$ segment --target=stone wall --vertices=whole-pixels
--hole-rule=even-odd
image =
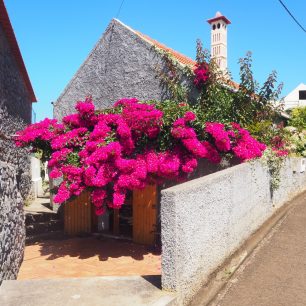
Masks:
[[[23,200],[17,186],[15,167],[11,166],[8,164],[0,161],[0,237],[0,285],[3,280],[12,279],[16,279],[23,257],[25,236],[24,217],[22,212],[23,210]]]
[[[30,169],[29,152],[22,149],[17,149],[15,145],[12,141],[4,140],[0,138],[0,284],[3,279],[11,279],[16,278],[23,256],[23,252],[25,239],[23,205],[24,199],[28,196],[31,186]],[[0,24],[0,133],[9,136],[13,135],[27,124],[31,122],[31,114],[32,106],[28,92],[15,60]]]
[[[301,159],[286,159],[281,172],[281,187],[272,193],[270,189],[270,176],[268,170],[261,161],[246,163],[166,189],[162,191],[161,214],[162,258],[162,285],[165,290],[177,291],[179,304],[183,305],[187,303],[201,286],[207,281],[209,275],[229,256],[281,206],[306,187],[306,173],[299,170]]]
[[[161,86],[161,82],[157,77],[157,69],[161,64],[161,56],[153,49],[151,44],[142,39],[131,29],[114,19],[110,23],[102,37],[98,42],[88,57],[67,86],[62,94],[55,103],[54,108],[54,117],[60,119],[67,114],[75,112],[74,108],[76,101],[84,99],[87,95],[92,95],[95,104],[98,109],[102,109],[112,106],[116,100],[126,97],[135,97],[142,100],[156,99],[160,100],[165,98],[167,95],[166,89]]]
[[[32,104],[30,100],[30,97],[22,77],[21,76],[17,64],[13,55],[12,55],[10,47],[7,40],[0,23],[0,107],[6,107],[8,114],[25,122],[26,123],[31,123],[31,116]]]

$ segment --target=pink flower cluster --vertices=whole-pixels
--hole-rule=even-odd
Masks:
[[[116,101],[112,113],[97,113],[91,100],[88,99],[84,102],[78,102],[76,106],[77,113],[64,117],[62,126],[55,121],[47,119],[31,126],[19,133],[16,141],[18,145],[34,145],[38,140],[50,143],[52,151],[49,163],[51,169],[50,178],[63,178],[54,200],[55,202],[62,203],[74,196],[80,195],[86,188],[91,190],[91,198],[97,214],[103,214],[106,207],[119,208],[124,204],[126,195],[129,190],[144,188],[148,184],[153,182],[160,183],[166,179],[182,180],[195,170],[198,164],[198,159],[205,158],[214,163],[220,163],[222,153],[233,153],[242,160],[261,156],[265,146],[251,137],[248,132],[235,123],[229,127],[219,123],[207,123],[204,130],[195,129],[196,115],[190,111],[186,112],[182,118],[173,118],[173,126],[163,126],[163,112],[157,109],[155,105],[140,102],[135,98]],[[162,133],[168,133],[172,144],[164,151],[160,150],[158,138]]]
[[[114,107],[122,106],[123,110],[121,115],[124,120],[131,130],[133,134],[136,138],[142,137],[143,135],[147,135],[150,139],[154,139],[158,136],[162,122],[163,113],[155,108],[155,106],[153,105],[143,103],[139,103],[137,99],[133,98],[134,99],[124,99],[120,100],[115,103]]]
[[[194,81],[194,83],[197,88],[201,88],[207,81],[209,77],[209,71],[208,66],[206,63],[202,63],[200,64],[196,64],[194,71],[195,76]]]
[[[240,159],[244,161],[245,160],[249,160],[257,157],[261,157],[262,156],[262,152],[266,149],[266,145],[258,141],[251,136],[248,131],[240,127],[240,125],[236,123],[232,123],[233,132],[235,133],[235,137],[236,137],[235,143],[232,149],[234,154]]]
[[[18,132],[17,133],[16,141],[15,142],[17,146],[21,147],[27,145],[27,144],[39,141],[45,142],[49,142],[53,140],[62,130],[63,129],[63,125],[57,123],[57,120],[53,119],[54,120],[50,119],[47,118],[42,121],[38,123],[30,125],[23,130]]]
[[[236,136],[231,132],[233,131],[226,131],[224,125],[220,123],[212,123],[208,122],[207,124],[206,122],[206,132],[210,134],[214,139],[215,140],[215,144],[218,150],[224,152],[228,152],[231,148],[231,144],[229,135]]]
[[[274,136],[271,140],[272,149],[276,154],[276,155],[280,157],[285,156],[287,156],[289,153],[287,149],[286,148],[286,143],[284,139],[280,136]]]
[[[194,129],[188,125],[188,121],[185,114],[185,117],[176,120],[173,125],[172,132],[173,137],[180,140],[185,149],[190,153],[191,153],[193,158],[206,158],[213,163],[219,163],[221,160],[221,153],[231,152],[242,161],[251,159],[262,156],[262,152],[266,149],[265,145],[259,142],[252,137],[247,130],[241,128],[239,124],[233,123],[230,127],[226,127],[224,124],[213,122],[207,122],[205,129],[209,139],[204,141],[199,140]],[[195,117],[192,118],[194,121]]]

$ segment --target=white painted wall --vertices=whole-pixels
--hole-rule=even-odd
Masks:
[[[296,158],[288,158],[283,165],[280,175],[281,179],[279,189],[271,193],[270,188],[270,177],[268,169],[260,160],[249,163],[244,163],[213,174],[162,190],[161,211],[162,265],[162,285],[163,289],[177,292],[178,305],[186,305],[207,280],[209,275],[229,256],[280,207],[294,196],[306,188],[306,174],[301,166],[302,159]]]
[[[32,188],[32,192],[35,197],[42,196],[43,194],[42,182],[41,173],[41,161],[33,156],[31,156],[31,174]]]
[[[214,21],[207,21],[210,23],[211,27],[211,57],[214,58],[222,71],[226,71],[227,69],[227,25],[228,25],[222,17],[223,17],[221,13],[217,11]]]
[[[300,106],[306,106],[306,100],[299,100],[299,91],[302,90],[306,90],[306,85],[302,83],[299,85],[284,98],[285,108],[286,109],[288,109]]]

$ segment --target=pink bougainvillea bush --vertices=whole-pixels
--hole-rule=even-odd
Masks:
[[[207,64],[204,62],[200,63],[197,63],[193,71],[194,73],[194,84],[199,90],[204,85],[209,78],[209,69],[208,64]]]
[[[78,196],[86,189],[90,190],[92,202],[95,206],[97,214],[103,214],[106,207],[119,208],[124,204],[126,195],[129,190],[140,189],[151,183],[161,183],[166,179],[183,180],[196,169],[199,159],[207,159],[213,163],[219,163],[225,154],[235,156],[243,161],[262,156],[265,146],[250,136],[249,132],[236,123],[226,125],[215,122],[201,122],[196,113],[187,103],[176,104],[156,102],[141,102],[135,99],[121,99],[115,103],[113,108],[102,112],[97,112],[92,101],[88,99],[75,105],[77,113],[64,117],[61,124],[54,120],[46,119],[41,122],[28,126],[25,130],[19,132],[15,142],[19,146],[32,146],[34,151],[42,150],[44,158],[49,160],[48,164],[51,170],[50,178],[62,178],[62,182],[59,187],[54,198],[55,202],[62,203],[74,196]]]

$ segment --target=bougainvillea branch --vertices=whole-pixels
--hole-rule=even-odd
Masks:
[[[198,160],[204,158],[214,163],[219,163],[224,154],[231,154],[243,161],[262,156],[265,145],[252,138],[248,132],[236,123],[227,126],[223,124],[214,122],[199,122],[196,112],[191,110],[188,105],[176,105],[177,113],[169,115],[166,106],[163,110],[163,104],[141,102],[135,99],[123,99],[116,102],[112,110],[100,113],[96,111],[93,102],[89,99],[76,104],[77,113],[64,117],[61,125],[55,120],[46,119],[41,122],[28,126],[25,130],[18,132],[16,139],[17,146],[32,146],[33,150],[43,150],[49,159],[48,165],[51,170],[50,178],[63,178],[54,198],[55,202],[62,203],[74,196],[78,196],[86,189],[91,190],[91,198],[97,214],[103,214],[106,207],[119,208],[124,204],[126,195],[129,190],[140,189],[151,183],[160,183],[167,179],[183,180],[197,168]]]

